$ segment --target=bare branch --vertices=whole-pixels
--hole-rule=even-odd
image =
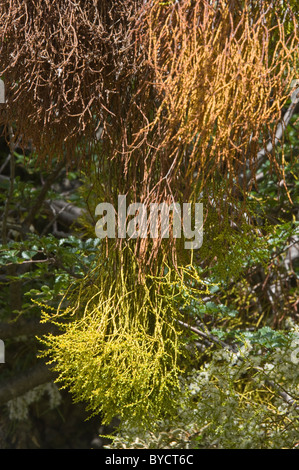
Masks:
[[[3,217],[2,228],[2,239],[4,244],[8,243],[7,242],[7,220],[10,202],[12,198],[13,194],[14,187],[15,173],[15,161],[14,152],[17,147],[19,142],[16,142],[14,136],[13,131],[11,125],[9,128],[9,135],[10,157],[10,172],[9,189],[7,197],[5,204]]]
[[[11,400],[20,396],[39,385],[44,384],[54,379],[55,377],[54,373],[50,371],[48,367],[43,363],[41,363],[24,372],[16,377],[0,382],[0,405],[4,404]]]
[[[40,192],[36,200],[34,205],[31,208],[29,213],[25,219],[22,225],[24,227],[29,227],[31,223],[32,222],[39,211],[46,197],[47,193],[63,168],[65,166],[65,162],[66,161],[62,160],[57,165],[56,169],[50,174]]]
[[[266,160],[268,155],[272,153],[276,146],[280,142],[285,131],[289,123],[295,112],[297,106],[296,102],[292,101],[289,107],[277,127],[274,139],[274,141],[269,141],[265,148],[261,149],[257,154],[256,163],[256,167],[255,171],[260,168],[260,167]],[[242,174],[239,179],[239,183],[242,188],[245,176],[249,186],[252,182],[253,172],[254,171],[250,170],[245,174],[247,175]],[[299,87],[293,92],[299,94]],[[261,175],[258,176],[261,178]]]

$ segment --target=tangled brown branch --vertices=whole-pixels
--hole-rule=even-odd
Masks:
[[[104,200],[114,203],[118,194],[128,194],[128,202],[188,202],[203,198],[207,206],[217,204],[223,214],[233,203],[236,216],[244,213],[249,182],[243,177],[250,170],[250,184],[254,183],[259,153],[272,139],[275,148],[275,133],[281,117],[281,111],[289,96],[291,80],[295,77],[298,55],[298,23],[289,5],[283,18],[288,18],[288,29],[282,22],[281,1],[231,1],[185,0],[164,2],[135,0],[96,1],[2,0],[0,14],[0,74],[6,82],[7,104],[0,111],[0,121],[5,124],[14,123],[17,134],[32,142],[40,158],[47,161],[64,156],[70,164],[87,164],[96,155],[99,172],[108,176]],[[145,257],[147,262],[155,258],[162,241],[138,240],[136,252],[143,261],[151,243],[152,254]],[[276,153],[267,154],[274,169],[283,175],[283,169]],[[169,242],[174,250],[175,242],[170,238]]]

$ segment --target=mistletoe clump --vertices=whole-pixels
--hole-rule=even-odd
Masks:
[[[185,296],[184,305],[188,304],[194,296],[207,291],[201,284],[197,271],[191,266],[184,268],[180,274],[164,265],[164,274],[158,277],[150,277],[136,287],[136,277],[138,273],[138,267],[133,255],[126,251],[123,255],[131,265],[130,275],[122,268],[119,272],[110,271],[106,263],[99,264],[84,280],[77,283],[66,294],[57,312],[45,308],[42,321],[49,321],[59,326],[63,334],[58,335],[48,335],[41,340],[47,347],[43,354],[49,358],[49,363],[58,374],[57,381],[69,388],[77,400],[85,400],[88,404],[88,409],[95,413],[101,412],[105,423],[109,423],[116,415],[129,421],[141,424],[152,422],[153,418],[167,415],[176,405],[176,397],[180,388],[181,365],[186,352],[179,341],[181,335],[179,321],[181,315],[179,310],[182,292]]]

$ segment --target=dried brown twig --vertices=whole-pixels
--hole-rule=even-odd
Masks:
[[[281,1],[254,2],[250,0],[214,2],[193,0],[170,2],[131,0],[70,2],[63,0],[56,1],[2,0],[0,4],[0,74],[6,81],[7,105],[1,108],[0,121],[5,124],[14,122],[17,134],[32,142],[41,160],[51,162],[53,158],[65,158],[69,165],[89,165],[93,155],[97,154],[97,170],[107,178],[101,196],[106,202],[115,202],[118,194],[127,194],[128,203],[195,202],[201,196],[207,210],[212,203],[224,215],[234,207],[235,224],[246,210],[248,181],[240,176],[249,170],[251,185],[255,178],[262,147],[271,142],[272,148],[278,143],[277,134],[281,120],[281,111],[289,96],[289,88],[295,73],[298,56],[298,24],[291,7],[287,6],[284,15],[290,25],[288,33],[281,20]],[[136,240],[135,252],[143,268],[156,260],[163,241]],[[273,168],[284,178],[283,168],[275,152],[266,152]],[[166,244],[175,264],[181,246],[170,237]]]

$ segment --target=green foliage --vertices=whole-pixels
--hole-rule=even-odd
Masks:
[[[298,326],[291,325],[289,333],[284,335],[284,344],[277,344],[273,338],[276,332],[263,329],[255,335],[254,342],[247,339],[241,344],[237,352],[222,350],[215,351],[207,362],[190,374],[187,380],[188,391],[182,390],[180,406],[172,418],[160,421],[156,430],[143,430],[137,427],[133,429],[123,422],[110,448],[222,448],[226,449],[263,448],[296,448],[299,438],[298,391],[299,370],[292,355],[298,354],[299,334]],[[267,346],[272,345],[266,356],[260,346],[262,337],[267,337]]]
[[[115,415],[134,423],[149,425],[160,417],[172,413],[177,403],[176,396],[178,392],[182,358],[186,353],[179,341],[181,333],[177,320],[182,317],[177,307],[177,298],[180,292],[185,294],[185,305],[191,299],[195,291],[201,290],[200,279],[196,271],[192,266],[182,269],[181,276],[174,270],[167,268],[164,275],[157,278],[150,276],[138,285],[135,280],[138,276],[138,268],[133,255],[127,250],[121,254],[126,258],[126,270],[122,268],[112,271],[111,256],[107,262],[100,263],[85,279],[74,284],[66,294],[58,311],[44,309],[41,321],[50,321],[61,327],[63,333],[57,336],[49,335],[41,341],[48,347],[43,355],[49,356],[54,369],[59,373],[58,382],[69,387],[76,400],[85,400],[88,404],[88,409],[95,413],[101,412],[104,423],[109,423]],[[199,287],[192,287],[191,282],[196,282]]]

